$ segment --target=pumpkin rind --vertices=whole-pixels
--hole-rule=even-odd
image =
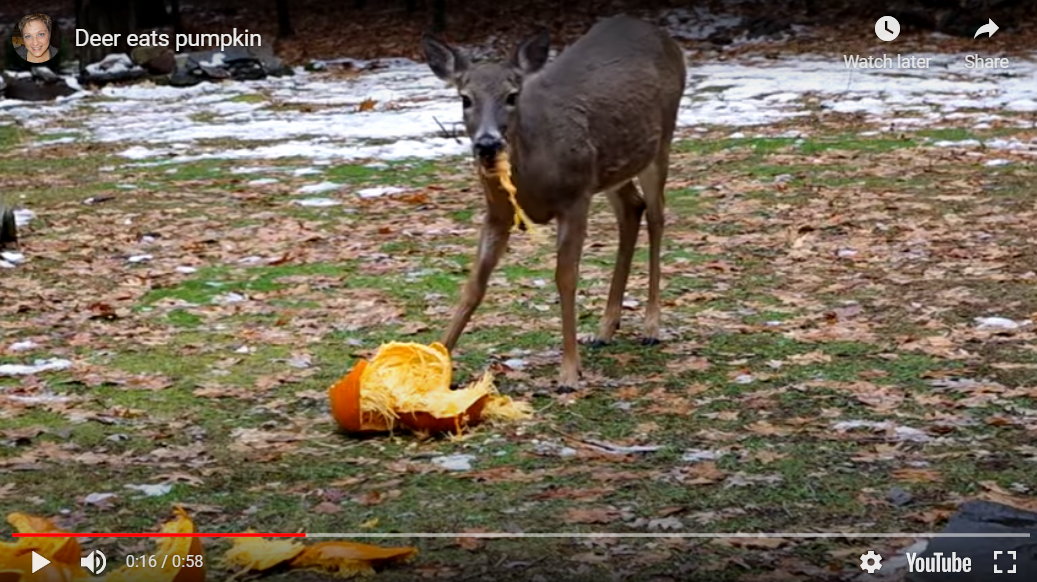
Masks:
[[[529,417],[529,405],[512,402],[510,398],[499,395],[493,385],[493,375],[488,372],[479,380],[462,389],[451,390],[452,364],[449,352],[443,344],[436,342],[426,345],[414,343],[390,342],[382,345],[370,361],[360,359],[351,371],[330,387],[328,391],[332,416],[341,428],[349,432],[382,432],[391,430],[398,424],[413,431],[431,434],[444,433],[458,433],[485,420],[513,420]]]

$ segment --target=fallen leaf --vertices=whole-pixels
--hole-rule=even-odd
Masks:
[[[329,501],[325,501],[318,504],[312,508],[313,512],[318,514],[331,515],[339,513],[342,509],[340,505]]]
[[[462,536],[457,538],[457,545],[461,548],[470,551],[475,551],[481,549],[485,544],[485,539],[477,537]],[[486,533],[487,530],[480,528],[470,528],[462,530],[462,533]]]
[[[904,468],[893,471],[894,480],[915,483],[923,483],[938,482],[942,480],[942,477],[938,471],[933,469],[919,468]]]
[[[737,537],[739,538],[719,538],[715,540],[718,543],[735,547],[766,549],[776,549],[781,547],[789,541],[785,539],[773,537],[747,538]]]
[[[692,465],[684,470],[685,478],[682,482],[687,485],[705,485],[717,483],[726,477],[727,473],[717,468],[715,461],[703,461]]]
[[[268,540],[263,538],[231,538],[232,547],[225,552],[221,560],[223,566],[227,568],[235,567],[250,571],[260,572],[271,569],[297,557],[306,548],[303,544],[287,539]]]
[[[409,547],[388,548],[361,543],[336,541],[318,543],[307,547],[289,563],[291,567],[323,571],[338,577],[348,577],[352,575],[367,575],[374,574],[378,568],[411,560],[418,552],[417,548]]]
[[[607,524],[617,520],[621,517],[621,513],[617,510],[612,508],[570,508],[564,515],[562,519],[567,523],[574,524]]]

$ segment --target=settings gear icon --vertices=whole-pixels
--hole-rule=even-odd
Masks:
[[[882,556],[871,550],[869,552],[860,556],[862,570],[866,570],[869,574],[873,574],[877,571],[881,569],[881,564]]]

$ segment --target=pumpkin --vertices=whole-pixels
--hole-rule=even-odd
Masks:
[[[21,538],[12,543],[0,543],[0,582],[71,582],[89,579],[90,573],[80,566],[80,545],[70,532],[69,537]],[[7,520],[19,533],[65,533],[49,519],[16,512],[7,515]],[[33,551],[52,562],[46,567],[41,569],[35,573],[31,572],[31,557]]]
[[[232,547],[223,555],[223,565],[229,568],[241,568],[240,575],[249,572],[258,573],[284,566],[290,569],[308,569],[320,571],[342,578],[348,578],[360,574],[370,574],[375,572],[375,568],[383,567],[394,563],[408,561],[419,551],[412,547],[389,548],[346,541],[317,543],[310,546],[287,540],[269,540],[261,538],[234,538]]]
[[[380,414],[370,409],[370,402],[367,410],[362,412],[362,403],[360,389],[360,380],[367,366],[367,360],[360,360],[349,373],[329,388],[329,398],[333,416],[343,429],[352,432],[384,432],[393,428],[394,420],[391,416]],[[375,408],[392,412],[390,407],[380,405]],[[371,394],[381,394],[372,392]]]
[[[78,582],[90,579],[89,573],[81,567],[53,561],[45,567],[34,573],[31,572],[31,553],[26,553],[18,556],[15,561],[21,564],[12,563],[10,569],[3,569],[10,567],[5,564],[0,566],[0,582]]]
[[[125,566],[114,571],[104,578],[104,582],[204,582],[207,570],[207,562],[204,558],[204,549],[199,538],[183,537],[161,537],[153,554],[159,564],[165,563],[165,568],[129,568]],[[175,518],[162,526],[161,533],[192,533],[196,532],[194,524],[182,508],[175,508]],[[203,556],[202,566],[194,565],[188,568],[184,558],[189,555]],[[163,559],[167,557],[179,556],[182,560]],[[179,569],[173,562],[180,562]]]
[[[493,419],[514,419],[528,417],[531,413],[527,404],[514,402],[496,393],[491,373],[487,373],[478,381],[463,389],[450,390],[452,365],[448,349],[438,342],[427,345],[413,343],[392,342],[382,345],[370,362],[361,359],[350,372],[329,388],[332,416],[340,427],[348,432],[383,432],[401,426],[417,432],[434,433],[451,432],[459,435],[465,428],[480,423],[486,416],[486,410],[493,410]]]
[[[489,176],[498,180],[501,186],[508,194],[509,200],[514,210],[514,220],[513,229],[526,231],[533,235],[538,234],[533,231],[532,222],[521,207],[517,199],[517,189],[511,178],[511,169],[509,157],[506,151],[502,150],[496,157],[492,169],[479,165],[480,170]]]

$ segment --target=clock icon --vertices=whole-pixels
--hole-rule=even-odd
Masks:
[[[900,32],[900,25],[896,18],[889,16],[885,16],[877,20],[875,27],[875,33],[881,40],[889,42],[897,38]]]

